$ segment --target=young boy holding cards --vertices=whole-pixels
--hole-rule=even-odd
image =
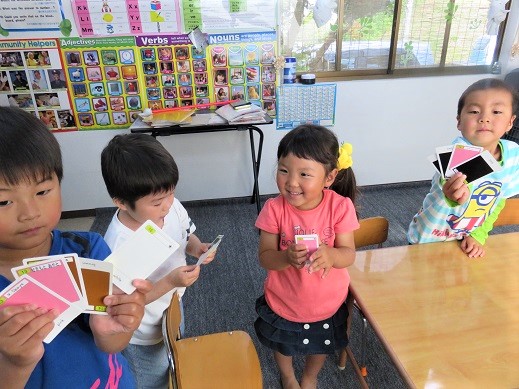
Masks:
[[[466,89],[458,100],[457,127],[461,133],[461,137],[456,138],[452,144],[481,147],[481,154],[460,164],[452,170],[451,175],[446,180],[442,179],[439,172],[433,177],[431,189],[425,198],[421,210],[413,217],[407,235],[408,241],[412,244],[460,239],[462,251],[472,258],[485,256],[484,245],[493,225],[505,203],[506,199],[519,193],[519,146],[514,142],[500,139],[512,128],[518,104],[516,92],[501,80],[490,78],[477,81]],[[478,178],[473,177],[476,159],[490,156],[497,161],[497,168],[489,169],[490,173]]]
[[[146,296],[145,314],[140,327],[134,334],[124,354],[129,359],[139,387],[154,388],[167,388],[168,372],[167,352],[163,343],[161,326],[163,311],[169,306],[172,294],[176,289],[182,297],[186,287],[191,285],[199,278],[200,266],[194,265],[186,266],[186,253],[197,258],[209,250],[209,243],[202,243],[194,233],[195,227],[181,203],[173,194],[179,178],[178,168],[172,156],[159,141],[147,134],[128,134],[115,136],[104,149],[101,156],[102,174],[109,194],[118,208],[104,237],[113,251],[127,240],[145,221],[150,220],[181,246],[163,264],[147,278],[154,283],[154,287]],[[202,263],[209,263],[216,255],[212,251]]]
[[[143,315],[145,294],[151,289],[150,282],[136,279],[133,284],[138,288],[132,295],[116,294],[105,296],[103,302],[107,307],[106,314],[92,315],[80,315],[64,327],[59,319],[65,310],[74,304],[43,284],[45,277],[30,273],[16,278],[11,268],[19,269],[24,259],[70,253],[101,261],[111,253],[100,235],[87,232],[62,232],[55,229],[61,215],[61,194],[60,187],[63,171],[59,144],[47,127],[31,113],[15,108],[0,107],[0,356],[1,386],[8,388],[33,388],[54,387],[58,388],[90,387],[135,388],[135,381],[125,358],[119,353],[127,344]],[[74,296],[74,291],[55,285],[58,292]],[[61,331],[48,343],[42,343],[58,327]],[[36,268],[40,270],[46,268],[42,265]]]

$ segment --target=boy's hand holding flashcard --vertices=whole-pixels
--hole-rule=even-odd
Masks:
[[[135,289],[131,282],[135,279],[145,279],[165,261],[172,254],[180,247],[178,243],[173,240],[156,225],[152,221],[148,220],[135,231],[131,238],[126,241],[104,260],[114,265],[113,274],[114,284],[127,294],[131,294]]]
[[[41,308],[48,309],[55,309],[60,313],[54,320],[54,327],[48,335],[44,339],[44,343],[49,343],[73,320],[81,313],[81,309],[65,299],[58,294],[26,274],[24,274],[13,282],[0,293],[0,309],[18,305],[33,304]]]
[[[307,253],[307,259],[305,263],[305,266],[309,266],[311,262],[309,258],[319,247],[319,238],[317,234],[308,234],[306,235],[295,235],[295,243],[298,244],[302,244],[306,246],[308,252]]]
[[[210,255],[214,253],[217,249],[224,235],[218,235],[212,242],[209,246],[208,250],[200,256],[195,266],[198,266],[204,263]]]

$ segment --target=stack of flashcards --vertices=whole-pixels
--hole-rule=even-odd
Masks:
[[[463,144],[455,144],[436,148],[436,153],[428,157],[429,161],[433,164],[437,171],[441,174],[442,178],[447,179],[459,171],[466,176],[466,184],[470,183],[489,174],[500,170],[501,166],[489,152],[481,147]]]
[[[54,321],[55,325],[52,331],[44,340],[47,344],[81,313],[100,314],[107,314],[103,299],[112,293],[112,282],[128,295],[136,289],[131,284],[134,279],[145,279],[157,268],[180,246],[151,221],[147,221],[124,243],[104,261],[80,258],[75,254],[67,254],[26,259],[22,261],[23,265],[11,269],[16,280],[0,293],[0,309],[10,306],[32,303],[39,307],[59,310],[59,315]]]
[[[103,298],[112,293],[112,265],[102,261],[80,258],[75,254],[66,254],[53,256],[23,259],[23,265],[11,269],[16,280],[0,293],[0,309],[10,306],[31,303],[43,308],[59,310],[59,315],[54,321],[55,326],[51,332],[44,340],[47,344],[81,313],[106,314],[106,307],[103,303]]]

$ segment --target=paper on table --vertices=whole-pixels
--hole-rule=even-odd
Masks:
[[[220,243],[224,235],[218,235],[213,241],[210,245],[210,246],[207,252],[203,253],[199,258],[196,264],[196,267],[200,265],[206,260],[208,256],[216,250]]]
[[[172,239],[153,222],[149,220],[135,231],[133,235],[114,251],[106,260],[114,265],[113,277],[115,285],[128,294],[132,293],[135,289],[131,282],[135,279],[145,279],[155,270],[174,252],[179,248],[179,244]]]

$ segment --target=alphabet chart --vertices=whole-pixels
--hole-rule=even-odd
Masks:
[[[72,0],[76,24],[80,36],[102,36],[151,33],[165,33],[172,34],[180,32],[180,10],[177,1],[164,1],[154,0],[150,1],[136,0]]]
[[[301,124],[310,123],[326,126],[333,126],[335,119],[336,89],[336,84],[330,83],[320,83],[315,85],[292,84],[284,84],[278,88],[277,99],[277,129],[292,129]]]

